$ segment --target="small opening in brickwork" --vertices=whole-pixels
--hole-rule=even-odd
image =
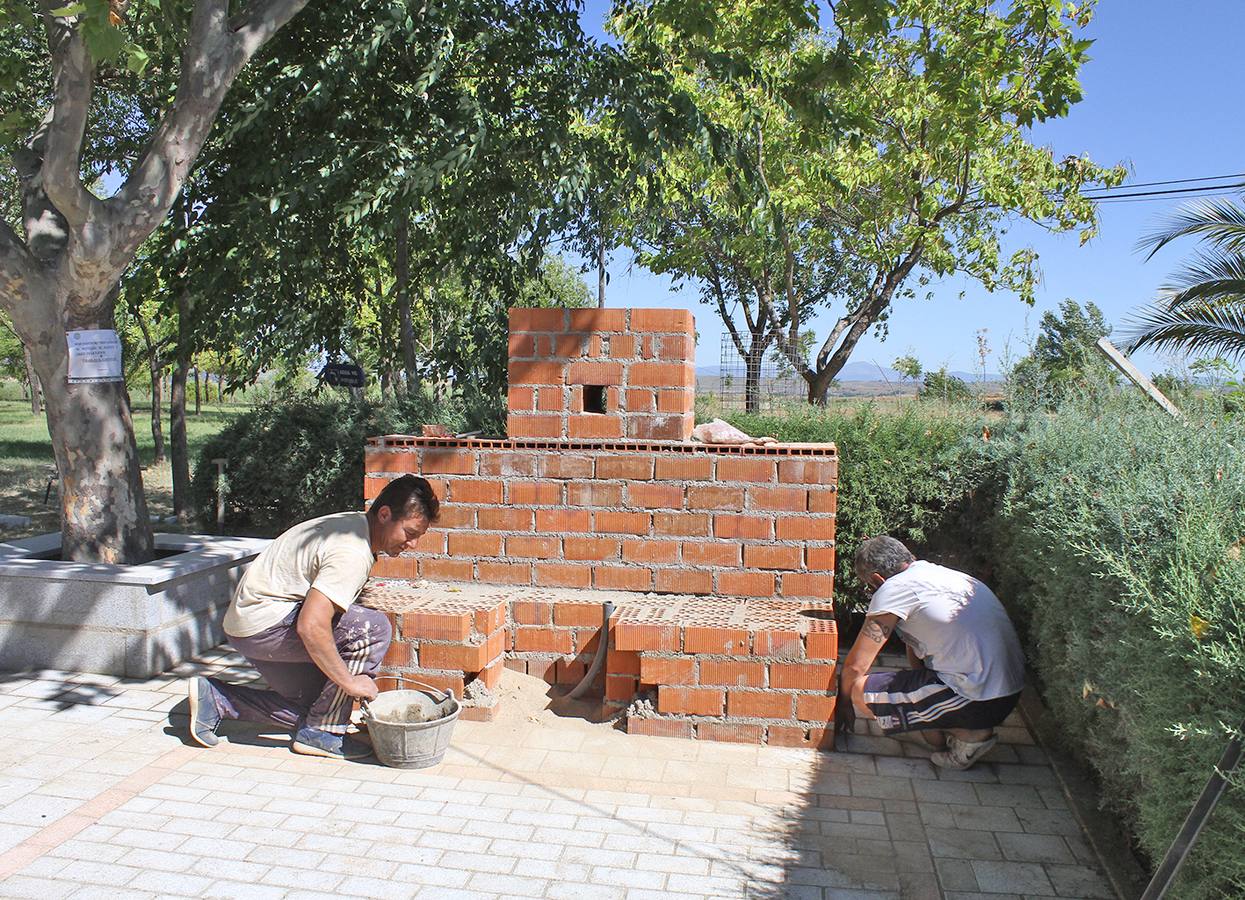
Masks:
[[[818,620],[834,620],[835,616],[834,611],[830,609],[808,609],[799,611],[799,615],[805,617]]]
[[[610,335],[602,335],[600,339],[601,355],[608,357],[610,354]]]
[[[607,412],[607,399],[606,386],[600,385],[584,385],[583,390],[583,408],[585,413],[603,414]]]

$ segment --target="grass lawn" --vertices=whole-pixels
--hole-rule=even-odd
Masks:
[[[55,484],[45,506],[44,499],[50,479],[55,473],[55,462],[45,417],[31,415],[28,401],[0,399],[0,513],[30,516],[33,524],[27,528],[0,530],[0,535],[7,539],[60,530],[59,507]],[[155,466],[150,406],[140,403],[133,410],[134,424],[143,471],[143,479],[149,511],[152,515],[167,516],[172,514],[172,474],[168,460]],[[205,404],[200,415],[189,414],[187,418],[188,439],[192,470],[202,444],[233,419],[249,409],[247,404],[219,406]],[[167,454],[169,430],[167,405],[164,410],[164,430]],[[179,530],[174,523],[161,523],[160,531]]]

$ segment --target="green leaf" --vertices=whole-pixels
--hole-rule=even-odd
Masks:
[[[85,12],[87,8],[85,3],[79,2],[52,10],[49,14],[55,17],[62,17],[75,16]]]
[[[150,56],[145,49],[136,44],[131,43],[125,46],[126,60],[126,65],[129,70],[137,75],[142,75],[151,61]]]
[[[278,197],[272,197],[269,202],[269,209],[270,213],[275,213],[280,208],[281,202]]]
[[[82,23],[81,28],[84,41],[93,59],[97,62],[111,59],[117,56],[125,46],[126,42],[124,37],[118,29],[109,25],[100,25],[89,20]]]

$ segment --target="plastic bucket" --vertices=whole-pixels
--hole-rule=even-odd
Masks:
[[[401,768],[423,768],[440,764],[449,745],[454,725],[460,713],[460,704],[449,690],[442,691],[418,681],[410,681],[423,690],[396,690],[382,693],[363,707],[362,712],[376,757],[386,766]]]

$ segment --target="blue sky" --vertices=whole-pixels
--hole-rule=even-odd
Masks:
[[[1087,34],[1096,41],[1081,75],[1085,98],[1066,118],[1037,127],[1032,139],[1053,148],[1057,158],[1084,153],[1103,165],[1123,163],[1130,169],[1129,183],[1245,173],[1245,119],[1239,114],[1239,44],[1245,32],[1244,0],[1193,0],[1181,4],[1154,0],[1102,0]],[[1008,293],[991,294],[962,279],[935,283],[933,300],[901,301],[894,309],[885,343],[869,336],[859,343],[851,361],[884,364],[912,350],[927,368],[947,364],[952,370],[973,371],[978,365],[974,332],[984,327],[992,350],[988,370],[997,371],[1000,351],[1008,345],[1013,359],[1024,353],[1045,310],[1055,309],[1063,298],[1095,302],[1116,329],[1132,311],[1145,303],[1195,246],[1190,240],[1170,246],[1148,262],[1135,249],[1137,239],[1180,204],[1175,199],[1102,205],[1100,236],[1081,248],[1075,234],[1055,236],[1022,222],[1009,229],[1010,247],[1031,246],[1038,250],[1043,277],[1033,308]],[[624,250],[611,263],[608,306],[692,308],[700,337],[696,364],[715,367],[719,362],[722,327],[713,310],[698,303],[698,290],[689,285],[676,292],[669,281],[632,265]],[[606,3],[589,0],[584,16],[585,28],[598,35]],[[1134,359],[1143,370],[1157,372],[1171,367],[1171,359],[1141,352]],[[586,276],[595,290],[595,273]]]

